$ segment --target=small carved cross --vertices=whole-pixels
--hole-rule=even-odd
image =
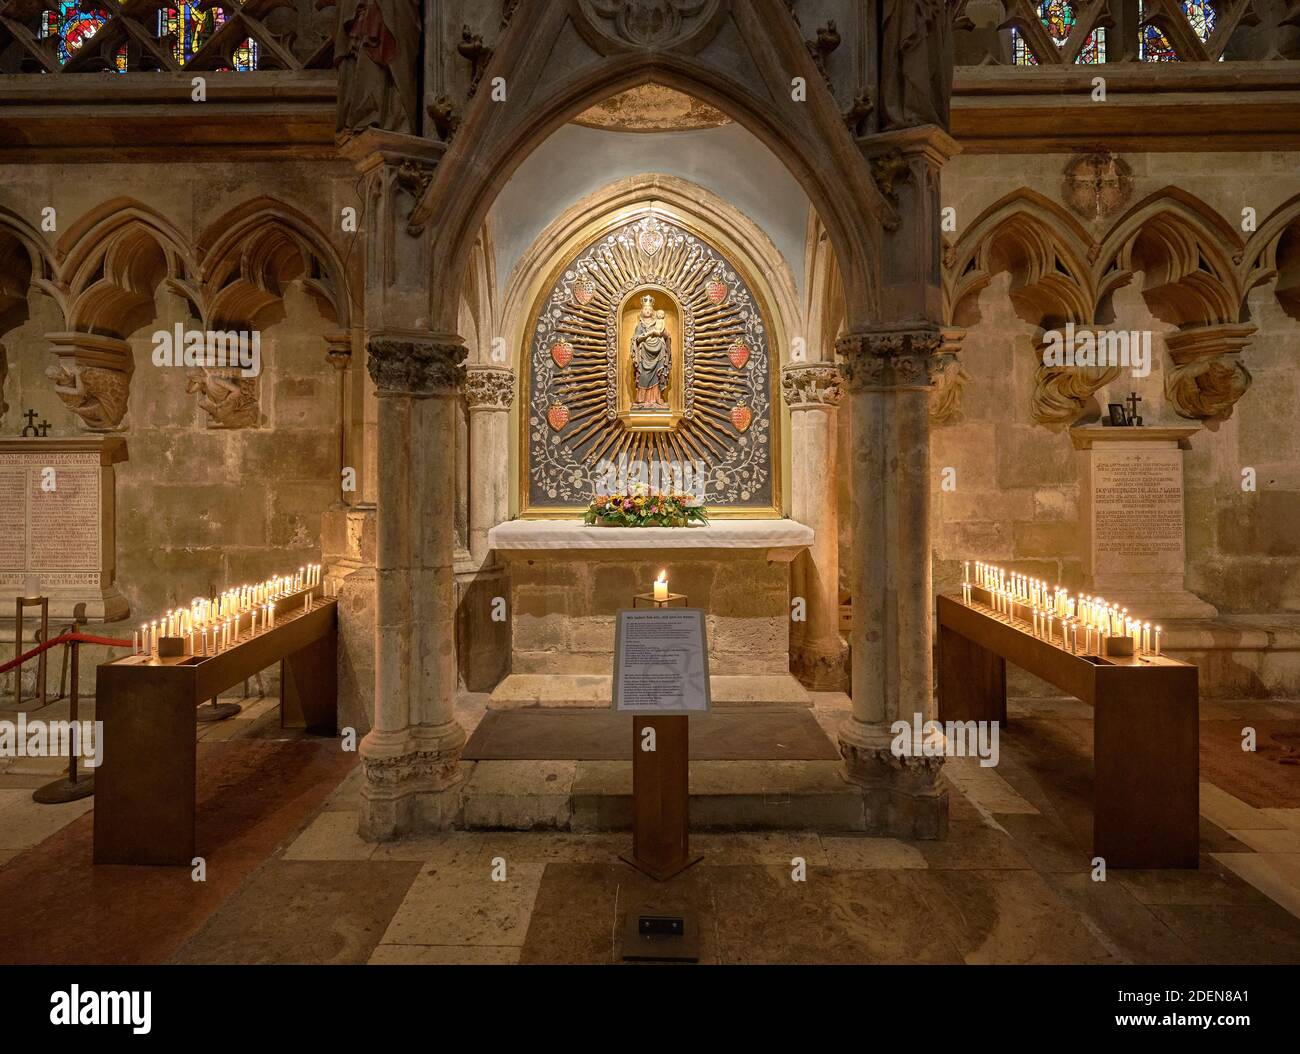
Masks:
[[[1129,407],[1129,424],[1136,424],[1141,420],[1138,416],[1138,404],[1143,400],[1137,393],[1131,392],[1126,402]]]
[[[21,436],[23,438],[40,436],[39,428],[34,421],[38,415],[34,409],[30,409],[23,414],[28,423],[22,430]]]

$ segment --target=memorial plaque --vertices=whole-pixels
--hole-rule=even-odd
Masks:
[[[50,617],[113,621],[129,614],[126,602],[114,584],[114,464],[126,460],[126,444],[120,437],[98,436],[62,439],[46,438],[0,438],[0,605],[7,610],[16,596],[37,593],[50,597]]]
[[[1211,617],[1216,610],[1186,589],[1183,454],[1184,444],[1199,429],[1147,427],[1092,427],[1072,428],[1070,437],[1079,453],[1084,588],[1154,620],[1181,617]]]
[[[1092,462],[1092,532],[1094,540],[1094,574],[1101,576],[1157,573],[1182,575],[1185,561],[1184,542],[1182,451],[1175,449],[1096,450]]]

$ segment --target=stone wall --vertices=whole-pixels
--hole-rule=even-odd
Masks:
[[[203,330],[187,299],[167,281],[142,291],[154,303],[131,320],[140,323],[126,334],[134,361],[127,412],[119,432],[126,440],[130,459],[117,470],[117,565],[119,585],[131,608],[131,620],[109,630],[129,637],[131,626],[194,597],[320,559],[320,528],[324,508],[340,499],[339,373],[327,362],[325,333],[338,329],[297,277],[280,288],[273,281],[258,311],[263,371],[258,380],[257,423],[237,428],[212,427],[216,420],[200,407],[201,393],[188,391],[185,367],[154,366],[152,333],[180,324]],[[189,165],[10,166],[0,170],[0,206],[37,227],[45,206],[55,207],[58,229],[45,235],[53,257],[60,238],[83,216],[122,196],[135,200],[120,211],[147,213],[177,233],[193,261],[202,232],[219,235],[221,217],[264,194],[313,219],[323,232],[342,205],[354,203],[351,177],[327,164]],[[83,433],[83,421],[60,400],[44,372],[53,360],[47,335],[72,329],[53,297],[30,292],[27,309],[9,312],[10,328],[0,333],[10,368],[3,397],[9,406],[0,428],[17,435],[28,407],[50,423],[50,436]],[[201,275],[186,273],[184,280],[199,286]]]
[[[657,563],[615,550],[574,553],[549,552],[541,559],[514,559],[510,565],[513,629],[511,674],[611,674],[616,613],[631,606],[634,594],[647,592],[667,562],[672,592],[686,594],[690,606],[705,609],[711,676],[788,675],[789,623],[788,564],[768,561],[763,550],[700,550],[687,557],[679,550]]]

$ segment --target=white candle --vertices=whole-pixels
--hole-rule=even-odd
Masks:
[[[656,601],[666,601],[668,598],[668,583],[666,575],[666,571],[661,571],[660,576],[655,580],[654,585],[653,599]]]
[[[1161,639],[1162,629],[1158,624],[1155,628],[1154,645],[1154,652],[1156,656],[1161,656]]]

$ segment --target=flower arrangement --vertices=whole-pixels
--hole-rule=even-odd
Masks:
[[[651,492],[644,484],[637,483],[631,486],[627,494],[597,495],[590,504],[584,516],[584,522],[589,525],[640,527],[654,526],[683,527],[693,523],[708,524],[708,518],[702,503],[691,493],[671,490]]]

